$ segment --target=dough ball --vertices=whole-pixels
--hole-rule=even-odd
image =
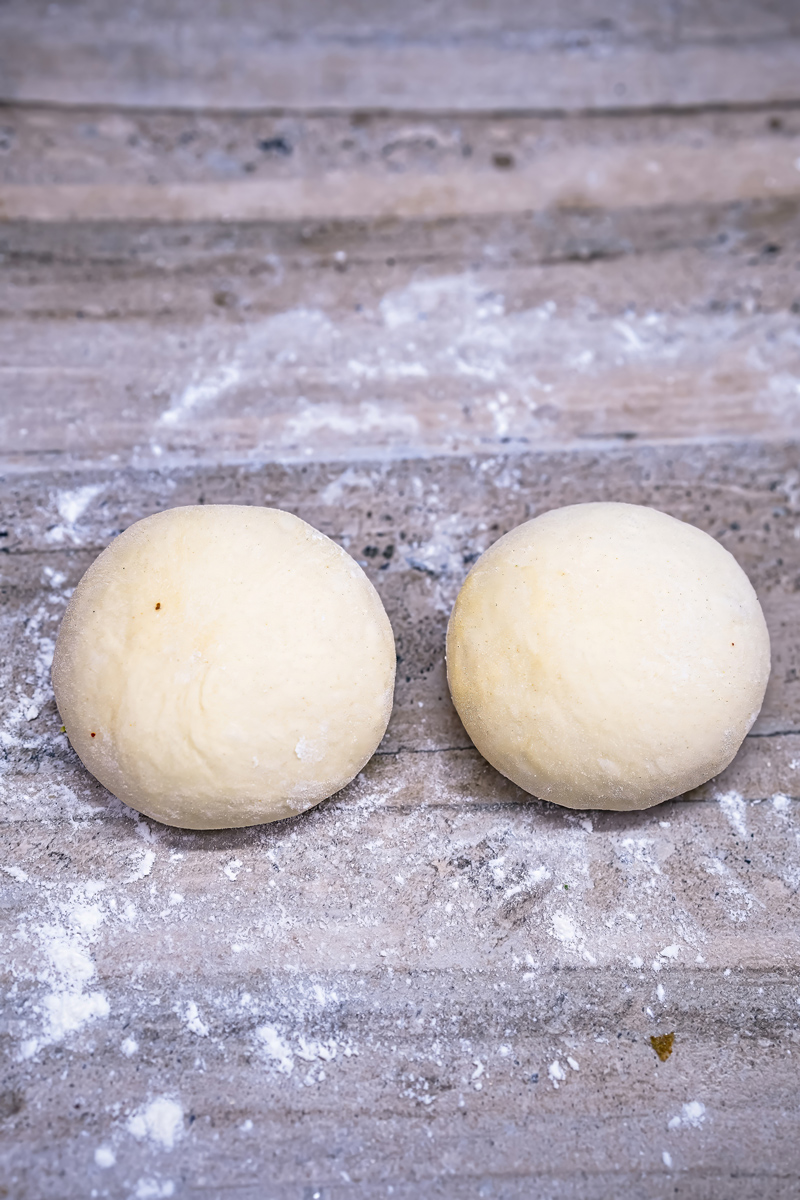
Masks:
[[[280,510],[238,506],[192,506],[165,511],[137,522],[110,544],[87,571],[71,599],[58,636],[53,667],[56,699],[70,742],[87,768],[110,792],[135,809],[167,824],[199,829],[243,826],[286,818],[315,805],[347,784],[367,762],[382,739],[391,711],[396,658],[392,630],[379,596],[359,566],[334,542],[298,518]]]
[[[731,554],[701,530],[652,509],[620,503],[590,503],[553,510],[514,529],[492,546],[472,568],[455,603],[447,635],[448,678],[455,706],[477,749],[503,774],[533,795],[571,808],[642,809],[690,790],[727,767],[758,714],[769,677],[770,655],[767,627],[753,587]]]

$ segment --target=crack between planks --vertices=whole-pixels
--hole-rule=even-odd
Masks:
[[[204,104],[190,106],[168,103],[152,105],[111,101],[70,101],[0,98],[0,111],[106,112],[145,117],[158,113],[182,117],[200,115],[221,118],[252,117],[293,117],[301,119],[334,119],[354,114],[375,119],[418,120],[422,114],[433,120],[487,120],[545,119],[565,122],[586,119],[628,120],[632,118],[704,116],[721,112],[758,113],[777,110],[796,111],[800,106],[800,100],[795,95],[761,100],[713,100],[667,104],[663,103],[594,106],[568,105],[510,105],[469,107],[431,106],[422,109],[398,105],[345,103],[324,105],[277,104],[225,105]],[[776,40],[767,34],[766,41]]]
[[[472,745],[468,746],[452,746],[429,748],[411,748],[406,746],[402,746],[394,750],[377,750],[373,757],[397,756],[403,753],[414,754],[437,754],[451,752],[472,751],[477,749]]]

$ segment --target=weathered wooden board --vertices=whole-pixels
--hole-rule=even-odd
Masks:
[[[0,219],[38,221],[89,220],[210,221],[328,220],[332,221],[481,216],[532,213],[553,208],[578,210],[714,204],[763,199],[796,199],[800,194],[800,136],[760,136],[753,138],[695,138],[692,144],[676,144],[667,138],[631,140],[627,145],[514,146],[497,135],[512,122],[484,129],[482,141],[495,144],[489,162],[471,162],[471,144],[462,141],[462,131],[451,122],[449,131],[427,126],[383,131],[398,137],[388,161],[327,169],[324,159],[309,170],[292,162],[275,171],[257,171],[266,161],[261,146],[292,146],[284,134],[257,138],[245,150],[245,163],[238,163],[228,148],[211,153],[212,170],[198,171],[197,154],[171,156],[170,166],[187,157],[199,179],[126,180],[125,162],[114,181],[13,183],[0,186]],[[403,162],[404,141],[416,150],[443,143],[456,161],[436,170],[424,162],[411,171]],[[117,119],[115,142],[131,126],[148,122]],[[134,174],[141,173],[143,154],[127,155]],[[291,157],[294,149],[278,149],[278,158]],[[68,161],[57,174],[68,174]]]
[[[11,475],[2,484],[1,620],[8,656],[1,687],[3,768],[3,1181],[14,1197],[143,1196],[341,1197],[386,1195],[603,1197],[608,1196],[792,1196],[797,1183],[798,946],[800,702],[798,445],[648,447],[373,463]],[[213,834],[184,833],[141,820],[106,795],[78,764],[61,734],[46,675],[52,642],[69,589],[115,531],[157,508],[189,502],[265,503],[289,507],[336,538],[366,565],[392,617],[400,657],[396,709],[382,749],[351,787],[312,813],[277,826]],[[553,505],[603,497],[653,504],[706,528],[737,554],[759,590],[773,638],[774,672],[762,717],[725,776],[686,797],[642,814],[570,813],[531,799],[500,777],[471,749],[447,698],[442,639],[450,603],[472,559],[507,527]],[[648,1039],[674,1031],[672,1057],[660,1064]]]
[[[559,211],[662,209],[797,198],[800,193],[800,113],[794,105],[776,105],[761,111],[583,116],[454,116],[419,119],[363,114],[335,116],[138,112],[99,113],[92,109],[9,108],[4,115],[0,167],[0,219],[40,221],[333,221],[491,217]]]
[[[487,449],[637,438],[781,437],[799,409],[800,223],[798,216],[800,115],[794,111],[595,118],[431,118],[422,126],[389,117],[370,119],[54,112],[8,109],[0,197],[35,192],[48,209],[0,226],[0,378],[0,436],[6,459],[27,469],[65,454],[72,463],[243,461],[485,453]],[[272,222],[226,219],[226,198],[262,175],[266,187],[302,186],[328,220],[300,220],[290,193]],[[398,182],[426,193],[434,215],[337,219],[331,177],[369,214],[371,180],[395,204]],[[72,221],[60,187],[83,189],[85,216],[98,215],[86,197],[148,192],[141,221]],[[168,221],[173,187],[201,188],[214,221]],[[569,160],[588,182],[586,194],[558,197],[553,165]],[[654,170],[671,156],[699,156],[694,187],[679,170]],[[470,216],[468,197],[482,190],[498,211]],[[536,204],[514,181],[544,179]],[[774,196],[766,184],[784,178],[785,193]],[[442,211],[454,178],[460,186]]]
[[[324,3],[263,4],[253,0],[226,3],[148,2],[122,8],[99,0],[54,5],[43,0],[12,0],[0,9],[0,78],[5,99],[172,107],[460,110],[625,108],[723,103],[754,103],[797,98],[800,57],[800,21],[794,0],[678,3],[618,0],[600,8],[586,0],[542,4],[508,0],[490,5],[478,3]]]
[[[0,1056],[0,1194],[19,1199],[363,1200],[398,1198],[789,1200],[798,1194],[800,788],[800,13],[794,0],[588,3],[356,3],[17,3],[0,5]],[[48,677],[54,637],[70,591],[100,548],[135,519],[173,504],[230,502],[288,507],[331,535],[362,563],[382,595],[397,635],[397,705],[380,752],[345,791],[296,821],[229,833],[191,834],[137,818],[88,777],[61,734]],[[736,554],[758,590],[772,635],[773,672],[762,715],[720,779],[645,814],[568,813],[524,796],[472,749],[449,701],[442,654],[448,611],[470,563],[508,527],[557,504],[604,498],[654,505],[706,529]],[[661,1063],[649,1039],[672,1033],[673,1053]]]

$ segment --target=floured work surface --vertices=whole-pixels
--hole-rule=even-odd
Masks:
[[[301,1196],[444,1195],[663,1196],[677,1179],[695,1196],[791,1196],[797,1179],[798,948],[800,699],[797,605],[800,558],[797,446],[715,446],[540,453],[482,459],[135,472],[46,475],[4,481],[3,637],[13,654],[3,679],[4,1051],[5,1181],[11,1195],[138,1195]],[[68,592],[114,531],[164,506],[196,502],[283,504],[337,539],[365,564],[393,619],[400,659],[396,710],[380,752],[350,787],[315,811],[277,825],[223,833],[186,833],[137,818],[88,778],[60,733],[46,669]],[[505,529],[550,506],[607,497],[658,506],[713,533],[738,556],[759,591],[773,638],[774,670],[762,716],[725,776],[685,797],[639,814],[571,813],[526,797],[471,750],[447,697],[442,651],[448,609],[471,560]],[[673,1033],[673,1051],[661,1062],[650,1039]]]
[[[798,1194],[800,639],[800,349],[800,34],[795,3],[606,4],[602,21],[577,0],[548,8],[523,4],[291,5],[146,3],[108,16],[93,2],[35,7],[12,0],[2,12],[0,155],[0,795],[2,799],[0,1194],[19,1200],[186,1197],[253,1200],[472,1198],[786,1200]],[[399,658],[396,710],[380,752],[344,793],[294,821],[230,833],[185,833],[136,818],[85,774],[60,733],[48,677],[53,641],[69,592],[101,547],[135,519],[173,504],[264,503],[297,511],[365,564],[393,619]],[[525,797],[471,749],[447,698],[442,649],[449,607],[472,560],[507,528],[554,505],[600,498],[652,504],[707,530],[735,553],[759,592],[773,640],[773,675],[760,720],[726,774],[691,795],[641,814],[570,813]]]

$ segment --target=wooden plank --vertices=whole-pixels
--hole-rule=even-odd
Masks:
[[[534,212],[553,207],[583,209],[726,203],[736,199],[800,198],[800,138],[777,141],[738,142],[733,155],[730,147],[670,147],[648,145],[593,152],[584,148],[542,155],[535,167],[503,178],[496,171],[378,177],[362,172],[329,172],[318,177],[255,181],[168,184],[157,187],[145,184],[13,184],[0,187],[0,220],[54,221],[87,220],[209,221],[348,220],[444,217]]]
[[[800,45],[796,6],[789,0],[768,7],[752,2],[721,8],[708,0],[688,7],[623,0],[605,6],[602,17],[585,1],[533,7],[518,0],[496,5],[334,5],[263,6],[250,0],[231,5],[141,4],[135,9],[111,9],[97,1],[60,6],[17,2],[4,4],[0,19],[0,76],[5,100],[182,108],[383,109],[418,111],[570,110],[786,101],[798,99]]]
[[[800,645],[795,614],[800,562],[797,444],[640,447],[415,462],[38,473],[0,481],[2,630],[9,651],[0,685],[3,886],[2,1173],[14,1196],[69,1197],[97,1193],[274,1197],[444,1196],[658,1197],[677,1186],[693,1196],[791,1196],[796,1185],[798,904],[797,779],[800,768]],[[396,711],[382,749],[351,787],[315,811],[277,826],[210,834],[171,830],[140,819],[107,796],[80,767],[60,733],[47,676],[53,636],[71,586],[113,532],[159,507],[198,501],[280,504],[311,520],[361,558],[387,604],[401,654]],[[714,533],[737,554],[759,590],[773,638],[774,673],[761,721],[724,777],[681,799],[640,814],[573,814],[525,797],[471,751],[447,698],[442,667],[444,622],[470,560],[511,524],[553,505],[606,496],[657,505]],[[675,1031],[674,1052],[659,1064],[649,1037]]]
[[[391,215],[469,215],[474,212],[684,206],[797,194],[800,112],[789,109],[679,114],[562,116],[431,116],[415,120],[404,116],[353,114],[334,116],[136,112],[8,106],[3,111],[0,182],[8,198],[28,196],[40,209],[7,209],[7,217],[54,220],[70,219],[69,198],[83,196],[88,206],[76,212],[79,219],[167,220],[256,216],[293,220],[315,213],[331,220],[385,215],[388,202],[395,197]],[[242,208],[248,195],[272,198],[272,209]],[[113,197],[140,197],[143,207],[114,210]],[[202,200],[203,210],[174,209],[179,197]],[[408,213],[412,197],[429,188],[429,204]]]
[[[184,1197],[303,1200],[486,1196],[561,1200],[792,1197],[797,1193],[798,940],[800,715],[798,413],[800,25],[794,0],[689,0],[679,5],[638,0],[525,3],[199,0],[119,7],[83,0],[64,6],[14,0],[0,8],[0,95],[25,100],[0,119],[0,252],[0,948],[0,1190],[16,1198]],[[85,773],[60,732],[47,670],[69,591],[97,552],[134,519],[173,504],[278,504],[312,521],[361,561],[385,601],[399,645],[396,705],[383,746],[350,788],[306,816],[268,828],[207,834],[167,830],[124,809]],[[654,505],[705,528],[738,556],[760,595],[772,637],[773,673],[760,719],[726,773],[687,796],[643,814],[569,813],[524,796],[472,749],[449,701],[442,656],[447,615],[470,562],[505,529],[552,506],[600,497]],[[674,1053],[661,1064],[649,1039],[673,1031]]]
[[[511,527],[545,509],[588,499],[609,498],[656,505],[713,533],[736,554],[760,593],[775,640],[775,670],[756,733],[787,736],[800,728],[800,650],[793,621],[799,520],[795,442],[783,446],[711,445],[591,449],[488,456],[473,460],[457,457],[392,463],[265,465],[157,471],[101,470],[7,477],[4,486],[3,586],[13,586],[25,592],[39,588],[49,555],[65,552],[71,574],[60,586],[73,586],[93,556],[119,531],[144,514],[177,504],[231,502],[266,504],[288,508],[338,540],[362,562],[380,590],[395,623],[400,655],[415,665],[399,672],[396,708],[384,749],[428,750],[467,745],[448,698],[443,671],[444,628],[455,595],[474,555]],[[23,676],[32,649],[11,633],[9,663]],[[5,702],[17,706],[14,688],[8,684]],[[34,708],[45,702],[38,694],[27,697]]]
[[[701,258],[690,250],[601,261],[439,273],[428,265],[381,266],[377,277],[369,255],[339,271],[335,251],[315,270],[296,269],[261,245],[258,274],[246,253],[237,267],[224,252],[201,270],[136,269],[131,284],[112,267],[51,272],[49,284],[35,263],[8,292],[37,319],[4,318],[0,326],[4,402],[0,417],[6,463],[34,464],[64,453],[74,462],[178,463],[211,457],[230,461],[482,453],[494,447],[566,444],[580,440],[780,436],[794,428],[798,409],[796,283],[791,254],[758,251],[747,267],[738,253]]]
[[[4,195],[41,196],[44,225],[19,220],[2,227],[1,434],[6,462],[26,469],[66,453],[73,462],[175,462],[485,453],[490,447],[575,444],[576,439],[780,436],[794,428],[797,412],[797,271],[800,116],[784,113],[618,119],[480,119],[426,121],[423,128],[399,119],[255,119],[8,111]],[[273,222],[56,222],[77,210],[63,207],[61,186],[85,196],[139,196],[144,188],[151,214],[174,217],[171,187],[198,188],[219,217],[226,192],[219,173],[264,174],[264,187],[289,188]],[[395,203],[399,188],[441,201],[460,180],[447,212],[333,221],[337,196],[323,185],[335,170],[348,184],[338,197],[368,213],[377,197]],[[596,167],[593,198],[556,180],[555,164],[569,162],[589,180]],[[672,162],[674,170],[649,173],[667,182],[641,188],[640,164]],[[300,187],[326,220],[297,220]],[[785,168],[786,195],[757,194]],[[748,193],[753,162],[774,164]],[[268,147],[256,172],[247,171],[260,140]]]

